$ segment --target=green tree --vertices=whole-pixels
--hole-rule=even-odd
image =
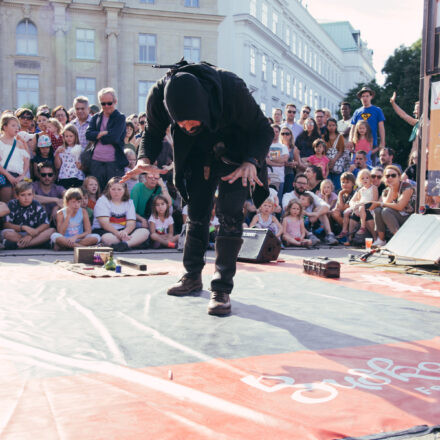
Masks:
[[[397,96],[396,101],[400,107],[404,109],[408,114],[412,114],[415,102],[419,99],[420,62],[421,50],[421,40],[419,40],[409,47],[399,46],[387,60],[382,70],[385,75],[385,81],[383,86],[378,85],[375,80],[367,84],[359,84],[348,92],[345,100],[351,103],[353,110],[361,106],[360,102],[356,95],[363,85],[367,85],[373,89],[376,93],[373,104],[383,109],[385,117],[386,145],[392,148],[396,151],[395,161],[405,167],[411,147],[408,139],[413,128],[396,115],[389,101],[389,100],[395,90]]]

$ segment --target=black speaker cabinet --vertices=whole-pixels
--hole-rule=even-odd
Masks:
[[[267,229],[245,228],[242,235],[243,243],[238,257],[238,261],[241,261],[257,263],[263,263],[277,260],[281,249],[281,243],[271,231]]]

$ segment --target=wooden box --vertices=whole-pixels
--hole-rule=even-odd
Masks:
[[[309,274],[316,275],[323,277],[330,278],[340,278],[340,263],[334,260],[329,260],[328,257],[316,257],[309,259],[304,259],[303,262],[304,271]]]
[[[82,263],[92,265],[94,264],[94,252],[108,252],[113,254],[113,249],[110,247],[76,247],[74,250],[74,263]]]

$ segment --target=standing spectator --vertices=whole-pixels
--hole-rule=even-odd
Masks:
[[[72,122],[76,117],[75,109],[76,108],[72,107],[68,110],[69,120],[67,121]]]
[[[81,187],[85,177],[83,172],[79,168],[80,163],[79,160],[82,148],[79,142],[78,132],[73,124],[67,124],[64,129],[62,135],[64,141],[64,145],[58,148],[55,153],[55,165],[59,170],[59,176],[58,176],[60,185],[67,189],[73,187]]]
[[[27,149],[27,145],[16,137],[19,131],[19,119],[12,113],[6,113],[1,116],[0,123],[0,175],[5,177],[0,184],[0,201],[7,202],[13,198],[14,192],[13,187],[18,183],[24,179],[29,169],[30,160],[30,156]]]
[[[53,164],[49,162],[40,162],[38,165],[40,180],[33,183],[34,199],[40,203],[46,211],[48,218],[51,220],[55,219],[57,211],[63,207],[63,197],[65,190],[62,186],[59,186],[54,183],[56,178],[55,169]]]
[[[129,149],[136,153],[136,148],[133,142],[135,138],[135,128],[133,123],[127,120],[126,125],[126,134],[124,140],[124,151],[125,149]]]
[[[327,133],[323,136],[326,143],[326,154],[329,159],[328,169],[329,167],[329,176],[336,190],[340,190],[340,175],[344,172],[345,162],[346,161],[344,155],[349,156],[348,150],[346,154],[344,137],[339,133],[336,120],[330,117],[327,122]],[[346,160],[349,160],[348,156]]]
[[[90,124],[86,132],[86,138],[91,141],[95,142],[90,168],[90,174],[98,178],[101,189],[103,189],[111,178],[117,176],[121,177],[124,173],[124,168],[129,164],[124,154],[125,122],[125,116],[116,109],[117,99],[115,90],[111,88],[103,88],[98,93],[98,98],[102,107],[102,111],[92,117]]]
[[[308,105],[306,105],[301,108],[300,117],[298,124],[304,129],[304,127],[306,120],[310,117],[311,109]],[[296,142],[296,139],[295,140]]]
[[[283,122],[283,114],[282,109],[278,108],[274,108],[272,114],[273,119],[275,124],[280,126]]]
[[[266,164],[272,168],[272,172],[269,171],[268,175],[269,175],[272,184],[275,185],[278,191],[278,197],[281,198],[283,193],[284,183],[284,171],[285,165],[288,160],[289,156],[288,148],[283,144],[279,142],[280,127],[274,123],[272,126],[274,133],[274,137],[271,145],[269,151],[268,156],[266,160]]]
[[[115,251],[120,252],[126,251],[139,246],[147,240],[149,236],[149,231],[145,228],[136,229],[136,217],[135,208],[133,202],[130,198],[126,184],[120,181],[120,177],[115,177],[110,179],[102,195],[97,202],[94,211],[94,216],[93,231],[98,231],[103,234],[101,238],[104,245],[110,245]]]
[[[137,183],[133,188],[130,196],[134,203],[136,214],[136,219],[139,225],[144,228],[148,228],[148,219],[151,214],[151,207],[153,199],[158,195],[163,195],[168,201],[170,206],[173,205],[166,186],[160,176],[159,171],[147,173],[145,181]]]
[[[342,119],[338,120],[337,124],[337,128],[338,132],[342,134],[344,138],[345,143],[348,143],[350,131],[351,129],[351,107],[350,103],[344,101],[344,102],[341,103],[340,108],[340,112],[342,116]]]
[[[53,109],[51,114],[52,118],[56,118],[60,123],[62,127],[63,129],[68,122],[69,122],[70,118],[70,116],[67,110],[64,106],[60,105]]]
[[[132,114],[127,117],[126,121],[132,123],[134,127],[134,135],[138,134],[139,132],[139,118],[137,114]]]
[[[89,112],[92,117],[96,114],[99,113],[100,110],[98,106],[94,104],[90,106],[89,111]]]
[[[280,134],[281,138],[281,143],[287,147],[289,156],[287,161],[285,164],[285,171],[284,186],[283,193],[289,192],[293,189],[294,171],[296,167],[300,161],[299,150],[294,144],[293,138],[294,138],[293,134],[290,128],[286,125],[284,125],[281,130]]]
[[[138,118],[139,124],[139,132],[137,133],[135,137],[138,139],[140,139],[141,138],[146,125],[147,117],[146,113],[144,112],[142,113],[140,113]]]
[[[326,125],[326,119],[324,110],[318,108],[315,112],[315,118],[317,126],[321,136],[325,135],[327,130]]]
[[[31,133],[31,125],[34,121],[34,116],[31,110],[30,110],[26,108],[19,108],[19,109],[15,111],[15,116],[18,118],[20,125],[21,132],[30,133]],[[25,143],[26,142],[30,139],[24,139]]]
[[[37,124],[37,133],[46,133],[46,130],[47,122],[50,118],[50,113],[46,111],[39,111],[36,118]]]
[[[375,95],[375,93],[370,87],[365,86],[357,93],[357,97],[362,101],[362,107],[355,110],[351,122],[352,125],[349,137],[349,146],[353,152],[354,144],[353,139],[355,126],[359,120],[367,121],[371,129],[373,137],[373,154],[377,151],[376,147],[383,148],[385,145],[385,129],[384,124],[385,118],[382,109],[371,104],[371,102]],[[373,163],[375,163],[376,158],[372,156]],[[378,143],[378,133],[380,138],[380,143]]]
[[[399,168],[393,165],[388,165],[384,171],[386,187],[382,194],[381,201],[372,203],[371,209],[373,213],[375,223],[375,227],[378,238],[372,245],[380,247],[386,245],[385,236],[387,228],[393,236],[402,225],[415,210],[415,192],[413,187],[407,182],[401,181],[401,172]]]
[[[304,130],[298,137],[295,141],[295,144],[299,151],[301,159],[306,159],[310,156],[314,154],[313,146],[313,142],[321,137],[318,128],[314,119],[312,118],[307,118],[304,124]],[[307,166],[305,161],[301,164],[303,169]]]
[[[7,216],[4,226],[3,236],[5,240],[5,249],[10,250],[20,248],[35,247],[43,244],[49,241],[51,235],[55,230],[49,227],[49,221],[45,210],[34,198],[33,188],[30,182],[23,181],[16,184],[15,191],[18,199],[9,200],[8,207],[10,212]]]
[[[354,153],[358,151],[365,151],[367,156],[367,164],[372,166],[372,154],[377,150],[373,150],[373,140],[371,130],[369,125],[366,121],[360,120],[356,124],[353,135]]]
[[[296,107],[293,103],[289,103],[285,105],[286,115],[286,120],[282,125],[282,127],[287,127],[292,131],[293,135],[293,143],[299,135],[303,130],[303,127],[299,124],[295,122],[296,108]]]
[[[79,140],[83,150],[87,147],[88,142],[86,138],[86,132],[90,123],[92,117],[89,113],[89,102],[87,97],[83,96],[79,96],[74,98],[73,105],[75,110],[76,118],[71,123],[77,128]]]

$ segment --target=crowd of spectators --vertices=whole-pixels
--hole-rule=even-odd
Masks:
[[[35,114],[28,108],[2,111],[0,123],[0,248],[13,249],[42,246],[59,250],[102,243],[120,252],[135,248],[178,247],[185,230],[186,210],[172,180],[173,163],[172,138],[169,131],[163,141],[163,149],[157,161],[158,170],[121,183],[121,177],[136,165],[136,157],[147,118],[145,113],[124,115],[117,110],[117,93],[111,88],[104,88],[98,92],[100,107],[90,106],[87,97],[76,97],[70,110],[60,105],[51,110],[45,105],[39,106]],[[366,237],[372,236],[374,246],[383,246],[415,210],[415,196],[417,152],[413,149],[407,167],[394,162],[394,151],[386,146],[385,119],[381,109],[372,105],[373,91],[366,86],[357,93],[362,105],[352,113],[350,103],[344,102],[340,105],[341,120],[326,109],[315,109],[313,115],[310,106],[302,107],[296,122],[297,107],[291,102],[284,109],[275,109],[271,119],[274,135],[266,161],[270,185],[270,196],[257,211],[249,195],[243,215],[245,226],[271,229],[285,246],[313,246],[323,242],[330,245],[363,243]],[[413,118],[397,106],[394,94],[389,101],[400,117],[417,129],[418,125],[417,106]],[[211,217],[210,242],[214,241],[218,223],[214,210]],[[429,198],[430,207],[439,207],[439,199]]]

